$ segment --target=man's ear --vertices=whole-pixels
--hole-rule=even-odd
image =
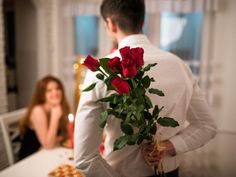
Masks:
[[[116,23],[111,19],[113,18],[107,17],[106,19],[106,23],[108,30],[110,30],[112,32],[116,32],[117,31],[117,27]]]

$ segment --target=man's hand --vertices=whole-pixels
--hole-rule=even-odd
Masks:
[[[172,156],[176,155],[175,149],[172,143],[168,140],[167,140],[160,143],[160,146],[163,147],[161,151],[157,151],[157,149],[154,149],[154,145],[153,144],[145,143],[142,147],[142,153],[145,160],[148,165],[153,166],[157,166],[164,157],[164,156],[168,155]]]
[[[169,140],[164,140],[166,141],[161,142],[161,147],[162,145],[165,149],[164,148],[165,154],[172,156],[175,156],[176,154],[176,153],[175,149],[173,145]]]

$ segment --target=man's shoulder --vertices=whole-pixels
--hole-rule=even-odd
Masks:
[[[170,62],[182,63],[184,61],[181,59],[176,55],[168,51],[163,50],[155,46],[151,45],[149,46],[145,46],[144,49],[144,58],[147,60],[151,59],[158,60],[166,60]]]
[[[120,57],[119,49],[116,49],[116,50],[109,54],[104,57],[106,58],[111,58],[116,57]]]
[[[168,61],[173,63],[177,63],[181,65],[184,64],[184,61],[176,55],[172,53],[161,49],[155,46],[150,43],[149,45],[131,46],[131,48],[136,47],[142,47],[144,50],[144,60],[148,60],[152,59],[157,60],[168,60]],[[103,57],[106,58],[121,57],[119,50],[120,49],[116,49],[115,51]]]

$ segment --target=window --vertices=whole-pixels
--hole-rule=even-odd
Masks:
[[[149,36],[149,29],[150,19],[150,15],[151,14],[147,13],[146,12],[145,17],[143,28],[143,33],[148,36]]]
[[[188,63],[194,74],[199,75],[200,71],[201,46],[202,33],[203,21],[203,13],[199,12],[186,13],[182,13],[162,12],[160,19],[160,45],[161,49],[172,52]]]
[[[98,28],[99,18],[96,16],[76,16],[75,19],[75,39],[76,37],[75,44],[76,42],[75,47],[76,54],[79,54],[85,56],[89,54],[95,56],[98,54],[98,39],[99,33]]]

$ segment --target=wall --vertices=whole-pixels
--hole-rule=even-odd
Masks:
[[[29,104],[34,91],[35,84],[37,79],[37,35],[36,10],[33,4],[30,0],[23,0],[19,1],[16,1],[16,57],[17,71],[18,93],[18,107],[24,107]]]
[[[213,51],[212,71],[213,77],[212,76],[213,84],[212,86],[213,90],[213,101],[214,113],[218,124],[218,128],[223,130],[236,132],[236,96],[235,92],[236,84],[236,78],[235,80],[236,72],[235,68],[236,66],[236,34],[235,36],[236,22],[235,18],[236,16],[236,0],[224,0],[220,6],[220,11],[215,14],[214,25],[214,39],[212,43]]]
[[[2,5],[0,7],[0,114],[6,112],[7,110],[6,92],[5,68],[4,51],[4,46],[3,25],[3,18]],[[0,4],[2,4],[2,1],[3,0],[0,0]]]

